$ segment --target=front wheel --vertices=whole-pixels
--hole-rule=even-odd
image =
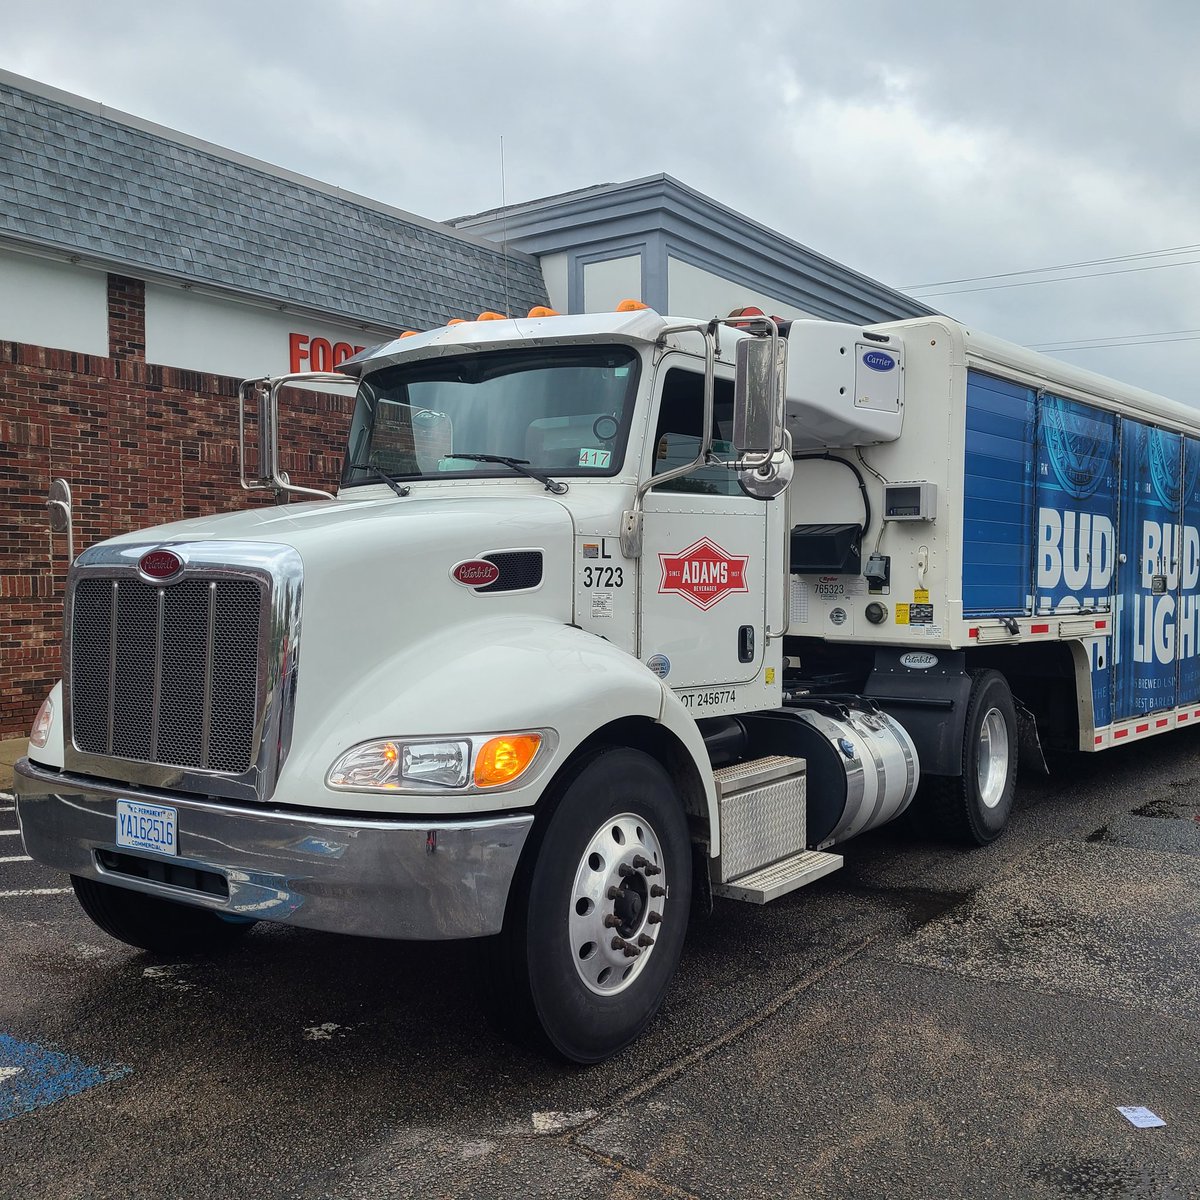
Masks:
[[[1018,753],[1016,712],[1011,692],[1003,675],[993,670],[973,671],[962,748],[962,775],[955,777],[932,777],[923,783],[920,798],[922,825],[966,844],[985,845],[996,839],[1006,828],[1012,809],[1015,792]]]
[[[556,789],[549,818],[515,884],[505,927],[496,944],[493,964],[510,1016],[532,1018],[558,1053],[578,1063],[595,1063],[621,1050],[638,1037],[658,1011],[681,954],[690,907],[691,859],[687,820],[668,775],[657,761],[640,751],[605,747],[579,761]]]

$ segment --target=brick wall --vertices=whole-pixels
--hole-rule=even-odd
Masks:
[[[63,592],[67,569],[65,536],[50,537],[45,500],[51,478],[62,476],[72,485],[76,553],[104,538],[129,530],[270,501],[239,488],[237,452],[237,379],[145,364],[144,284],[111,274],[108,278],[109,357],[103,358],[0,341],[0,509],[4,514],[0,544],[0,737],[27,732],[40,701],[58,676]],[[340,470],[341,450],[352,407],[352,397],[289,392],[284,407],[281,464],[297,484],[333,488]]]

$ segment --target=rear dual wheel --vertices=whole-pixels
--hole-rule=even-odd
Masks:
[[[969,844],[985,845],[999,837],[1006,827],[1012,812],[1016,784],[1018,751],[1016,710],[1011,692],[1003,675],[994,670],[973,671],[962,745],[962,774],[954,777],[928,777],[923,783],[918,801],[920,822],[926,831]]]
[[[505,927],[493,947],[492,978],[509,1025],[539,1028],[555,1051],[579,1063],[595,1063],[623,1049],[639,1036],[658,1011],[681,954],[690,907],[691,859],[687,821],[669,777],[656,759],[636,750],[611,747],[595,751],[574,764],[550,798],[551,807],[513,887]]]

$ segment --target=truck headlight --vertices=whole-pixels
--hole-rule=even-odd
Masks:
[[[36,716],[30,733],[29,742],[34,748],[41,749],[45,747],[48,741],[54,718],[54,705],[51,697],[47,696],[42,703]]]
[[[331,787],[353,790],[399,790],[408,784],[447,787],[463,787],[469,778],[470,744],[467,740],[417,741],[381,740],[360,744],[339,757],[329,772],[328,782]]]
[[[529,770],[549,734],[537,731],[525,731],[476,739],[380,739],[359,744],[342,754],[335,762],[327,775],[327,785],[336,789],[358,791],[402,791],[417,792],[433,788],[484,790],[509,786]]]

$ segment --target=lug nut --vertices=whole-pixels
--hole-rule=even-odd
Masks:
[[[634,867],[639,868],[644,868],[653,865],[650,861],[642,855],[638,854],[632,859]]]
[[[620,889],[614,885],[609,887],[606,894],[608,899],[612,900],[616,900],[620,898],[622,893]]]
[[[604,917],[603,922],[603,926],[611,928],[618,928],[622,924],[621,919],[614,914],[609,914]]]
[[[647,924],[658,924],[662,922],[662,914],[652,910],[647,916]]]
[[[614,950],[621,950],[626,958],[634,958],[640,955],[641,950],[623,938],[616,936],[612,939],[611,946]]]
[[[634,868],[627,863],[622,863],[619,867],[619,874],[624,878],[628,878],[634,874]]]
[[[652,897],[664,897],[667,893],[666,888],[661,885],[656,884],[651,886],[649,895]]]
[[[654,945],[654,939],[643,932],[637,939],[637,945],[641,947],[650,947]]]

